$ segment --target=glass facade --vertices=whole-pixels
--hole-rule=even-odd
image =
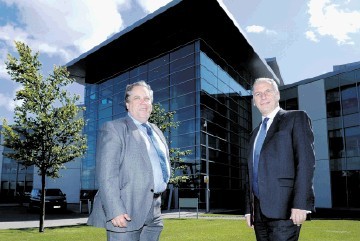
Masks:
[[[249,95],[250,84],[246,81],[251,77],[247,72],[237,73],[202,41],[196,41],[192,43],[165,54],[102,82],[95,80],[95,84],[86,84],[85,106],[86,104],[85,118],[88,122],[85,131],[88,137],[88,150],[82,166],[81,184],[82,190],[96,190],[95,170],[96,138],[98,128],[106,121],[122,117],[127,114],[124,102],[125,88],[127,84],[141,80],[145,80],[154,89],[154,103],[160,103],[166,111],[175,111],[174,121],[179,121],[180,125],[169,133],[164,134],[169,137],[171,147],[183,150],[191,150],[191,154],[184,158],[185,163],[188,167],[186,174],[190,176],[190,181],[179,188],[179,197],[199,197],[201,208],[205,203],[206,184],[203,177],[208,175],[211,194],[210,204],[214,208],[222,208],[238,207],[243,198],[234,199],[242,194],[244,187],[246,156],[247,145],[251,128],[251,101]]]
[[[279,103],[281,108],[285,109],[286,110],[299,110],[298,97],[297,87],[291,87],[293,88],[283,89],[285,90],[280,90],[281,94],[280,95],[281,98]]]
[[[26,167],[13,160],[3,156],[1,172],[1,186],[0,199],[3,201],[7,200],[11,201],[18,198],[23,196],[26,193],[30,193],[33,185],[33,178],[34,166]],[[9,151],[5,146],[3,152],[5,153]]]
[[[360,69],[357,69],[325,79],[327,114],[329,146],[329,153],[331,172],[331,182],[333,207],[360,208],[360,189],[359,185],[360,181]]]

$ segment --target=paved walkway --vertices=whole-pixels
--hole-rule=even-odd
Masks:
[[[34,213],[28,213],[26,207],[21,207],[17,205],[0,205],[0,229],[14,229],[35,228],[39,228],[39,219],[38,214]],[[68,205],[69,212],[65,214],[59,213],[47,213],[45,217],[44,226],[47,227],[53,227],[68,226],[81,225],[86,224],[88,217],[88,213],[80,213],[79,205]],[[216,218],[239,219],[243,219],[243,216],[239,215],[230,215],[208,216],[204,216],[204,211],[200,209],[198,214],[192,210],[185,209],[180,211],[180,218],[191,218],[212,219]],[[164,219],[179,218],[179,210],[172,210],[170,211],[163,211],[162,215]]]
[[[45,220],[44,225],[44,227],[51,227],[68,226],[81,225],[86,223],[87,219],[88,218],[70,218],[72,219],[67,219],[49,220]],[[22,221],[4,222],[0,222],[0,229],[15,229],[34,228],[38,228],[39,226],[39,220],[35,221]]]

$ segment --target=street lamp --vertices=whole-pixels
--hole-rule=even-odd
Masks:
[[[208,137],[207,124],[207,120],[205,120],[204,127],[205,127],[206,137],[206,172],[206,176],[204,176],[204,183],[206,183],[206,188],[205,192],[206,200],[206,211],[207,213],[210,212],[210,197],[209,180],[209,146]]]

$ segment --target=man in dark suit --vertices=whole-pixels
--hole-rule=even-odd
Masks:
[[[310,212],[314,211],[314,202],[313,179],[315,165],[314,144],[314,138],[310,119],[304,111],[285,111],[279,107],[280,95],[277,84],[274,80],[266,78],[260,78],[255,81],[253,88],[253,98],[254,104],[262,114],[262,123],[253,132],[249,143],[248,170],[245,217],[249,227],[253,227],[258,241],[293,241],[298,240],[301,226]]]
[[[152,111],[153,91],[143,80],[127,86],[125,96],[125,100],[128,113],[126,117],[107,122],[100,129],[97,140],[96,161],[97,177],[99,189],[95,197],[93,209],[88,220],[89,225],[106,228],[108,241],[157,241],[163,228],[163,222],[161,216],[161,193],[166,189],[170,174],[169,152],[164,135],[157,126],[147,122]]]

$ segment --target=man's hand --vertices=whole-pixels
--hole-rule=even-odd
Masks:
[[[111,221],[115,228],[116,227],[127,227],[127,222],[131,221],[131,218],[127,215],[129,214],[124,214],[120,215],[111,220]]]
[[[297,209],[293,208],[292,210],[291,208],[291,215],[290,219],[293,221],[294,225],[300,226],[306,219],[307,215],[307,211],[305,210]]]

